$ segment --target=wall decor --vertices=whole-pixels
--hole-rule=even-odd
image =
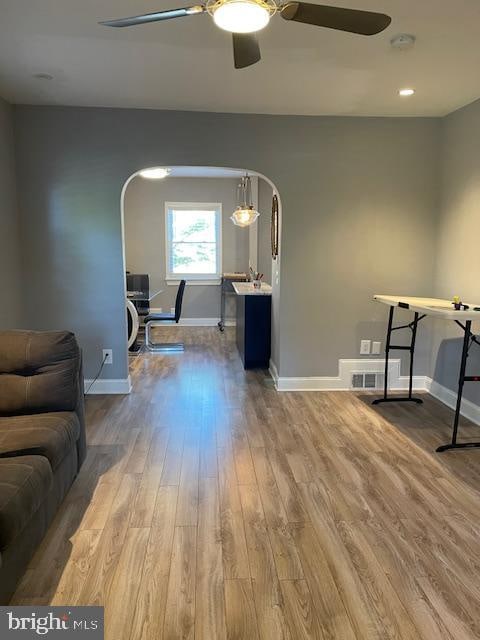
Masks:
[[[272,258],[275,260],[278,256],[278,250],[279,228],[279,221],[278,198],[276,194],[274,194],[272,201],[271,229],[271,242]]]

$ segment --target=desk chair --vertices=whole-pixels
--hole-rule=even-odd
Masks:
[[[175,306],[175,314],[150,314],[146,316],[144,320],[145,326],[145,343],[148,350],[158,352],[182,352],[184,349],[184,343],[155,343],[151,341],[150,335],[151,325],[154,323],[159,323],[166,322],[170,323],[174,322],[178,324],[181,314],[184,291],[186,284],[186,280],[181,280],[177,292]]]

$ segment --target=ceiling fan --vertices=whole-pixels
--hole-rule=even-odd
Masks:
[[[232,33],[233,41],[234,64],[237,69],[248,67],[259,61],[261,57],[258,41],[255,33],[265,27],[273,15],[277,13],[284,19],[368,36],[378,34],[389,26],[392,18],[381,13],[294,1],[278,4],[273,0],[207,0],[206,4],[200,4],[188,7],[162,11],[126,18],[103,21],[99,24],[111,27],[127,27],[199,14],[209,13],[217,26]]]

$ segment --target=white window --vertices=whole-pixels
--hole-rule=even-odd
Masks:
[[[166,202],[165,206],[166,224],[166,281],[177,281],[181,279],[204,281],[218,281],[221,276],[222,268],[221,245],[221,203],[178,203]]]

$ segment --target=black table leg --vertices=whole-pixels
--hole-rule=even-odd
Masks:
[[[420,318],[418,313],[415,312],[414,321],[408,325],[400,327],[393,327],[394,307],[390,307],[386,341],[385,356],[384,394],[382,398],[374,400],[372,404],[377,405],[382,403],[397,402],[413,402],[419,404],[423,403],[422,399],[413,397],[413,370],[415,346],[418,324]],[[408,397],[396,396],[388,396],[389,353],[393,349],[408,350],[410,354],[409,389]],[[410,328],[412,333],[410,346],[391,346],[391,338],[392,332],[402,328]]]
[[[452,440],[450,444],[439,446],[435,451],[442,452],[451,449],[455,449],[476,448],[480,447],[480,442],[462,443],[457,443],[457,438],[463,392],[464,385],[465,381],[479,381],[480,377],[476,376],[465,376],[466,368],[469,352],[470,343],[472,338],[471,327],[471,321],[466,321],[464,329],[464,337],[460,370],[458,388],[455,416],[453,425]]]
[[[415,346],[418,323],[419,314],[415,313],[414,317],[414,321],[412,327],[412,332],[410,352],[410,358],[409,381],[409,399],[413,400],[412,396],[413,386],[413,372],[414,358]]]

